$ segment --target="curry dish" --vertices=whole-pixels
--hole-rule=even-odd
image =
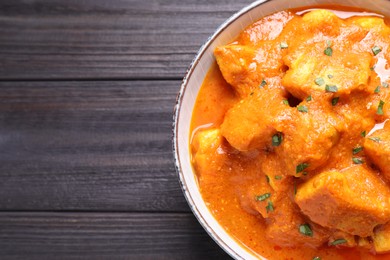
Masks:
[[[191,155],[198,182],[203,198],[213,215],[228,233],[254,254],[272,259],[390,259],[390,123],[386,123],[390,116],[390,47],[390,29],[382,15],[338,7],[287,10],[267,16],[248,27],[231,44],[217,47],[214,52],[217,61],[206,76],[198,96],[192,118]]]

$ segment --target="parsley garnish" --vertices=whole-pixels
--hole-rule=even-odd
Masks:
[[[326,92],[330,92],[335,93],[339,90],[338,89],[336,85],[326,85],[325,90]]]
[[[390,85],[386,82],[382,82],[382,86],[385,88],[388,88],[389,86]]]
[[[323,78],[320,77],[315,79],[315,84],[319,86],[323,85],[324,83],[325,85],[325,82]]]
[[[310,94],[306,99],[306,101],[311,101],[312,100],[312,96]]]
[[[272,145],[275,146],[279,146],[281,143],[283,139],[282,134],[280,133],[276,133],[278,134],[273,135],[272,140]]]
[[[260,85],[260,88],[262,88],[268,83],[263,79]]]
[[[337,245],[342,244],[348,242],[344,239],[339,239],[335,240],[329,244],[334,246]]]
[[[375,45],[372,49],[372,51],[375,56],[381,52],[382,50],[380,47],[376,46]]]
[[[339,100],[339,97],[336,97],[331,100],[332,106],[338,105],[337,104]]]
[[[310,227],[309,224],[303,224],[299,226],[299,232],[304,235],[307,236],[313,237],[311,236],[313,236],[313,232]]]
[[[266,199],[271,197],[271,193],[266,193],[258,196],[256,196],[256,200],[258,201],[262,201],[266,200]]]
[[[328,56],[332,56],[333,52],[333,51],[331,47],[327,47],[324,51],[324,54]]]
[[[361,146],[359,146],[355,148],[354,147],[352,151],[354,155],[362,151],[363,149],[363,147]]]
[[[280,176],[276,175],[275,178],[277,180],[281,180],[282,178],[282,176]]]
[[[284,103],[282,104],[289,105],[289,101],[287,100],[283,100],[282,102]]]
[[[266,207],[267,213],[274,211],[274,207],[272,202],[270,201],[268,201],[268,205]]]
[[[366,136],[366,131],[362,131],[364,132],[361,132],[361,136],[364,137]]]
[[[374,89],[374,93],[379,93],[380,91],[380,86],[377,86],[375,90]]]
[[[299,112],[307,113],[308,111],[308,107],[303,105],[299,106],[297,108]]]
[[[305,169],[309,167],[309,164],[307,163],[302,163],[296,166],[296,174],[297,174],[304,171]]]
[[[317,256],[315,258],[314,256],[312,260],[321,260],[321,257]]]
[[[377,109],[377,114],[379,115],[383,115],[384,114],[383,111],[383,105],[386,103],[383,101],[381,99]]]
[[[378,137],[371,137],[367,139],[371,140],[375,142],[379,142],[378,143],[382,140]]]
[[[330,79],[333,78],[333,75],[330,74],[326,76]]]
[[[354,164],[362,164],[365,162],[360,158],[353,157],[352,160]]]
[[[284,49],[288,48],[288,44],[285,42],[281,42],[280,44],[280,48],[283,49]]]

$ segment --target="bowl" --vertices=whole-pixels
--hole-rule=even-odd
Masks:
[[[283,0],[259,0],[244,8],[232,16],[219,27],[200,49],[191,64],[184,78],[178,95],[174,113],[173,134],[173,148],[175,165],[183,192],[188,203],[195,216],[206,231],[214,240],[221,247],[231,256],[236,259],[266,259],[263,257],[255,254],[241,245],[223,229],[210,212],[202,198],[193,169],[191,165],[190,154],[190,125],[192,113],[199,90],[206,75],[210,67],[215,61],[213,54],[213,50],[218,46],[224,45],[233,41],[241,31],[251,24],[263,17],[279,11],[291,8],[297,8],[318,5],[338,5],[364,8],[384,15],[390,18],[390,1],[386,0],[313,0],[303,0],[299,1]]]

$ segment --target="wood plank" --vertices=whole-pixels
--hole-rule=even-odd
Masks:
[[[249,0],[219,0],[215,1],[179,0],[166,1],[156,0],[108,0],[34,0],[30,1],[14,0],[2,0],[0,4],[0,79],[90,79],[103,78],[107,79],[182,78],[193,57],[202,44],[220,24],[234,13],[253,1]]]
[[[139,211],[165,211],[188,212],[189,209],[181,191],[173,163],[171,131],[173,109],[176,94],[180,85],[180,81],[122,81],[76,82],[0,82],[0,210],[58,210]]]
[[[27,255],[29,259],[69,259],[73,258],[84,259],[229,259],[228,255],[209,237],[191,213],[175,214],[113,213],[16,213],[0,212],[0,259],[25,259]]]

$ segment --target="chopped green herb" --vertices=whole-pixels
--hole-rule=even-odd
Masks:
[[[376,55],[378,54],[382,51],[380,47],[376,46],[375,45],[372,49],[373,54]]]
[[[333,75],[330,74],[326,76],[330,79],[333,78]]]
[[[288,44],[285,42],[281,42],[280,44],[280,48],[283,49],[284,49],[288,48]]]
[[[379,93],[380,91],[380,86],[377,86],[375,90],[374,89],[374,93]]]
[[[337,104],[339,100],[339,97],[336,97],[331,100],[332,106],[338,105]]]
[[[283,100],[282,102],[284,103],[282,104],[289,105],[289,101],[287,100]]]
[[[314,256],[312,260],[321,260],[321,257],[317,256],[315,258]]]
[[[312,100],[312,96],[310,94],[306,99],[306,101],[311,101]]]
[[[362,131],[364,132],[361,132],[361,136],[364,137],[366,136],[366,131]]]
[[[363,147],[361,146],[359,146],[355,148],[354,147],[352,151],[354,155],[362,151],[363,149]]]
[[[371,137],[367,139],[371,140],[375,142],[379,142],[378,143],[382,140],[378,137]]]
[[[320,77],[315,79],[315,84],[319,86],[323,85],[324,83],[325,85],[325,82],[323,78]]]
[[[307,113],[308,111],[308,107],[303,105],[299,106],[297,108],[299,112]]]
[[[275,146],[279,146],[281,143],[283,139],[282,134],[280,133],[276,133],[278,134],[273,135],[272,140],[272,145]]]
[[[313,232],[310,227],[309,224],[303,224],[299,226],[299,232],[304,235],[307,236],[313,237],[311,236],[313,236]]]
[[[332,56],[333,52],[333,51],[331,47],[327,47],[324,51],[324,54],[328,56]]]
[[[277,180],[281,180],[282,178],[282,176],[276,175],[275,178]]]
[[[337,86],[333,85],[326,85],[325,90],[327,92],[329,92],[336,93],[338,90]]]
[[[382,86],[385,88],[388,88],[389,86],[390,85],[386,82],[382,82]]]
[[[377,114],[379,115],[383,115],[384,114],[383,109],[383,107],[385,103],[384,101],[380,100],[380,102],[377,109]]]
[[[331,47],[332,43],[332,41],[331,40],[327,40],[326,42],[328,47]]]
[[[271,182],[270,181],[270,179],[268,175],[265,175],[267,183]]]
[[[302,163],[296,166],[296,172],[297,174],[304,171],[305,169],[309,167],[309,164],[307,163]]]
[[[258,201],[262,201],[266,200],[266,199],[271,197],[271,193],[266,193],[258,196],[256,196],[256,200]]]
[[[369,69],[372,71],[376,70],[375,69],[375,66],[374,66]]]
[[[260,88],[262,88],[268,83],[263,79],[260,85]]]
[[[354,164],[362,164],[365,162],[360,158],[353,157],[352,160]]]
[[[267,213],[274,211],[274,207],[272,202],[270,201],[268,201],[268,205],[266,207]]]
[[[342,244],[348,242],[344,239],[337,239],[335,240],[329,244],[334,246],[337,245]]]

